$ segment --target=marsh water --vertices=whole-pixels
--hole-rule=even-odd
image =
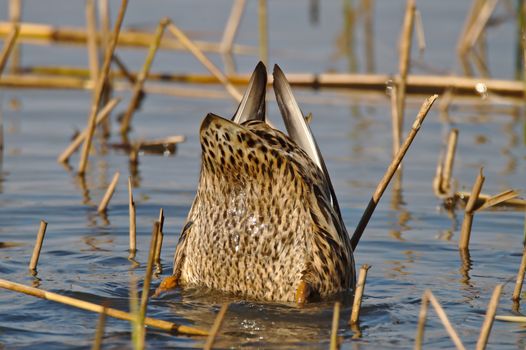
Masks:
[[[5,145],[0,163],[0,272],[2,278],[125,310],[129,307],[130,279],[138,278],[142,287],[152,223],[162,207],[166,216],[162,257],[163,273],[153,279],[152,291],[171,270],[173,253],[196,190],[200,159],[198,128],[207,112],[230,117],[237,108],[231,99],[190,98],[149,94],[134,118],[131,137],[149,139],[182,134],[188,139],[177,147],[176,155],[140,155],[138,169],[131,169],[128,156],[97,140],[84,183],[75,174],[79,154],[71,158],[72,171],[56,163],[56,157],[67,145],[74,132],[85,127],[92,95],[86,90],[0,90]],[[489,94],[471,98],[454,98],[447,117],[435,105],[405,159],[400,190],[387,189],[355,253],[356,263],[370,265],[358,332],[349,328],[350,303],[343,305],[339,329],[343,349],[405,349],[413,346],[422,293],[428,288],[436,295],[467,348],[474,348],[493,288],[500,283],[505,284],[497,314],[511,314],[513,281],[522,256],[525,216],[521,211],[489,211],[475,215],[468,262],[460,258],[457,245],[463,210],[447,211],[432,191],[432,179],[449,129],[459,128],[459,142],[453,176],[460,189],[469,191],[481,165],[487,178],[482,192],[492,194],[511,188],[525,191],[526,157],[524,126],[524,106]],[[316,1],[269,1],[270,63],[279,63],[286,73],[357,72],[397,73],[399,67],[397,46],[405,5],[403,1],[376,1],[372,15],[373,32],[364,31],[364,13],[345,19],[345,11],[361,2],[321,1],[316,12]],[[391,126],[389,98],[385,90],[371,95],[363,92],[295,89],[304,113],[313,113],[311,127],[327,163],[348,230],[352,232],[391,158]],[[223,301],[231,302],[216,344],[217,348],[328,348],[334,302],[319,302],[300,310],[292,306],[249,302],[202,291],[180,290],[149,301],[148,316],[208,329]],[[4,290],[0,292],[0,347],[11,349],[49,348],[56,349],[90,348],[98,318],[96,314]],[[412,72],[418,74],[462,74],[454,51],[470,1],[416,1],[423,19],[427,47],[422,56],[414,44]],[[195,39],[219,41],[232,1],[157,1],[131,2],[124,21],[125,27],[152,30],[162,16],[169,16]],[[488,66],[492,77],[514,79],[516,34],[512,10],[504,4],[497,8],[494,24],[487,31]],[[84,26],[84,1],[47,0],[24,2],[22,20],[64,26]],[[84,46],[23,44],[21,66],[88,66],[87,54]],[[491,348],[510,349],[526,347],[526,326],[495,321],[489,342]],[[190,54],[161,50],[155,60],[152,72],[206,72]],[[134,173],[138,239],[137,268],[128,259],[128,209],[127,176]],[[201,348],[205,340],[149,329],[146,342],[149,348]],[[131,327],[126,321],[107,319],[103,348],[131,348]],[[425,349],[454,347],[435,312],[430,310],[425,333]],[[249,0],[236,42],[257,47],[257,2]],[[27,269],[40,219],[49,222],[35,279]],[[105,218],[97,213],[96,207],[116,170],[122,174]],[[133,70],[139,70],[146,54],[144,49],[120,48],[116,50]],[[406,114],[406,132],[425,96],[409,96]],[[258,61],[257,55],[234,56],[239,72],[249,73]],[[271,98],[268,115],[279,126],[279,111]],[[117,91],[116,95],[125,97],[116,112],[125,110],[130,92]],[[7,20],[8,1],[0,0],[0,19]],[[215,63],[223,68],[221,56],[209,54]],[[121,142],[116,132],[108,142]],[[112,2],[113,16],[117,3]],[[113,127],[117,131],[114,112]]]

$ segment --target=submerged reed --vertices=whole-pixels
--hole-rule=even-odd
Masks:
[[[459,241],[459,250],[466,250],[469,248],[469,244],[474,213],[477,208],[476,206],[477,200],[482,188],[485,178],[483,175],[483,169],[481,168],[473,186],[472,190],[471,195],[465,209],[464,218],[462,225],[460,238]]]

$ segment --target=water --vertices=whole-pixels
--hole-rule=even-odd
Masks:
[[[85,126],[91,94],[78,91],[1,90],[6,149],[0,164],[0,241],[15,244],[0,249],[0,277],[95,303],[108,302],[113,308],[128,309],[130,276],[143,279],[152,221],[163,207],[166,215],[162,275],[154,279],[153,288],[171,271],[173,252],[196,189],[200,151],[197,134],[201,119],[210,111],[227,117],[236,110],[232,100],[206,100],[150,95],[134,118],[132,138],[158,138],[176,134],[187,135],[187,141],[178,147],[176,157],[141,155],[134,193],[137,207],[138,253],[139,268],[127,261],[128,231],[127,177],[131,170],[126,154],[98,147],[92,156],[84,185],[55,161],[75,130]],[[513,282],[522,252],[524,212],[483,212],[475,216],[471,245],[471,264],[463,263],[456,248],[463,213],[458,210],[451,217],[434,195],[431,186],[436,164],[449,128],[458,127],[460,134],[454,173],[460,189],[469,190],[481,165],[487,178],[482,192],[494,194],[511,187],[523,191],[526,162],[523,128],[523,108],[490,99],[454,100],[448,123],[441,118],[435,105],[405,159],[402,191],[387,190],[369,225],[355,255],[357,265],[370,264],[360,324],[361,338],[345,324],[350,314],[350,305],[344,304],[339,330],[345,349],[405,349],[413,346],[421,295],[426,288],[434,291],[466,346],[474,347],[493,288],[499,283],[505,283],[498,314],[510,314]],[[352,231],[390,159],[391,136],[389,99],[383,94],[364,95],[357,92],[298,90],[297,94],[305,113],[313,112],[312,128],[327,163],[349,231]],[[396,46],[405,7],[402,1],[378,1],[374,13],[374,65],[366,61],[363,22],[356,23],[354,60],[342,52],[343,4],[337,1],[321,3],[318,25],[310,24],[308,1],[269,2],[271,62],[278,62],[286,72],[345,72],[351,66],[361,73],[372,67],[378,72],[396,73],[398,61]],[[150,301],[148,316],[209,329],[222,301],[231,301],[217,347],[265,348],[328,348],[333,301],[317,303],[300,310],[287,305],[259,304],[191,290],[179,291]],[[7,348],[90,348],[98,315],[12,292],[2,291],[0,295],[0,342]],[[156,1],[131,3],[125,21],[126,26],[153,27],[161,16],[168,15],[181,27],[200,39],[219,40],[231,1],[208,1],[204,12],[194,1]],[[428,73],[427,67],[443,72],[460,72],[453,52],[469,3],[452,1],[429,2],[418,2],[426,30],[427,47],[422,64],[413,66],[414,73]],[[492,76],[508,79],[513,77],[514,26],[511,18],[488,31],[489,65]],[[66,25],[83,25],[83,2],[53,1],[24,3],[24,20]],[[24,45],[22,65],[87,65],[87,57],[82,47]],[[489,343],[492,348],[525,348],[526,336],[523,325],[495,322]],[[154,71],[205,72],[189,54],[161,52],[155,60]],[[204,340],[149,330],[146,344],[151,348],[201,348]],[[104,341],[106,348],[130,348],[130,327],[126,322],[108,319]],[[449,348],[453,346],[434,311],[429,312],[424,342],[426,348]],[[236,42],[248,45],[257,44],[256,2],[249,2]],[[49,223],[38,268],[38,280],[26,271],[40,218]],[[106,218],[99,216],[95,209],[116,170],[122,174]],[[121,49],[120,54],[132,68],[138,69],[144,60],[145,50]],[[240,72],[249,72],[257,62],[255,56],[236,57]],[[409,98],[406,131],[424,96]],[[273,101],[268,114],[275,120],[280,115]],[[7,1],[0,1],[1,19],[7,17]],[[130,95],[119,92],[126,100],[116,110],[123,111]],[[508,16],[504,6],[498,9],[498,15]],[[20,102],[19,110],[9,103],[14,99]],[[213,61],[221,66],[221,58],[212,54]],[[77,167],[77,153],[70,164]]]

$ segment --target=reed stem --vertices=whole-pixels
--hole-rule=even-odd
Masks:
[[[165,218],[163,209],[161,208],[160,210],[158,223],[159,221],[159,228],[157,240],[155,249],[154,260],[155,264],[158,268],[158,270],[161,270],[161,253],[164,235],[163,229],[164,221]],[[161,273],[161,271],[158,272]]]
[[[140,316],[142,321],[146,317],[147,307],[149,296],[151,280],[153,268],[155,249],[158,236],[159,226],[159,222],[155,221],[153,225],[149,252],[147,265],[143,285],[143,289],[141,297],[140,306]]]
[[[127,133],[130,127],[131,120],[134,112],[138,106],[140,98],[143,94],[143,85],[149,74],[150,69],[159,46],[166,27],[170,21],[168,18],[164,18],[159,22],[154,39],[151,44],[148,51],[147,56],[140,72],[136,79],[131,98],[127,109],[123,117],[121,124],[121,134]]]
[[[102,343],[104,335],[106,320],[106,309],[101,313],[100,313],[96,329],[94,340],[91,349],[94,350],[100,350],[102,347]],[[105,305],[104,307],[103,305],[104,309],[105,309]]]
[[[440,189],[443,193],[450,194],[452,190],[452,186],[451,181],[452,173],[454,162],[456,150],[459,130],[455,128],[450,131],[448,138],[448,143],[446,155],[444,163],[443,172],[443,177],[441,182]]]
[[[178,28],[173,22],[169,22],[168,27],[169,31],[202,63],[209,72],[213,75],[224,85],[226,89],[237,102],[240,102],[242,98],[242,94],[229,82],[227,78],[203,53],[199,47],[190,40],[183,31]]]
[[[85,174],[86,169],[93,136],[95,129],[96,119],[103,91],[110,69],[111,59],[117,43],[121,27],[128,2],[128,0],[121,0],[121,4],[108,49],[105,53],[105,57],[100,75],[97,80],[88,123],[87,134],[83,147],[81,157],[79,164],[79,174],[81,175]]]
[[[114,175],[105,193],[105,194],[98,207],[98,211],[99,213],[103,213],[105,212],[110,201],[113,195],[120,176],[120,172],[118,170]]]
[[[129,208],[129,259],[134,259],[136,252],[136,216],[135,203],[133,198],[132,183],[132,179],[130,175],[128,178]]]
[[[268,64],[268,60],[269,56],[268,51],[268,29],[267,16],[268,18],[267,11],[267,0],[258,0],[259,36],[259,46],[260,60],[266,65]]]
[[[0,279],[0,287],[9,290],[33,296],[39,298],[56,302],[89,311],[99,313],[104,313],[108,316],[119,319],[129,321],[133,320],[134,316],[129,313],[82,300],[27,286],[13,282],[4,279]],[[192,327],[161,320],[145,317],[145,325],[155,328],[170,332],[177,332],[183,334],[203,336],[207,336],[209,332]]]
[[[224,31],[222,39],[220,43],[220,50],[224,53],[231,53],[232,51],[233,45],[239,26],[244,10],[246,6],[246,0],[234,0],[227,24]]]
[[[86,0],[86,9],[87,43],[89,63],[90,75],[91,79],[95,82],[97,79],[99,72],[99,58],[97,44],[97,32],[96,17],[95,0]]]
[[[362,300],[363,293],[365,288],[367,273],[371,266],[365,264],[361,266],[358,281],[356,287],[352,309],[352,311],[350,319],[349,324],[355,324],[359,322],[359,318]]]
[[[38,263],[41,250],[46,231],[47,226],[47,222],[43,220],[41,220],[34,248],[30,262],[29,266],[29,270],[34,274],[36,274],[36,270]]]
[[[72,154],[77,150],[85,139],[88,132],[85,128],[81,133],[79,133],[66,149],[61,153],[57,159],[58,163],[67,163]],[[119,96],[109,101],[104,107],[97,115],[96,120],[96,125],[98,125],[105,121],[118,103],[122,100]]]
[[[459,250],[465,250],[469,249],[469,244],[474,213],[477,208],[476,205],[477,200],[482,188],[485,178],[483,175],[483,169],[481,168],[472,189],[470,197],[465,209],[465,213],[463,223],[462,222],[461,235],[459,241]]]
[[[427,316],[429,303],[429,290],[425,290],[422,296],[421,305],[418,321],[417,332],[415,338],[415,343],[414,350],[421,350],[424,337],[424,333]]]
[[[338,332],[339,325],[340,311],[340,302],[335,302],[334,307],[332,323],[331,331],[330,350],[337,350],[341,347],[339,345]]]
[[[522,288],[526,270],[526,246],[523,250],[523,253],[521,261],[517,275],[516,282],[513,293],[512,300],[517,302],[521,299],[520,295],[522,291]]]
[[[476,346],[476,350],[483,350],[486,348],[489,337],[490,332],[494,321],[496,312],[503,286],[502,284],[498,284],[495,288],[489,303],[484,322],[482,326],[481,331]]]
[[[0,76],[2,75],[9,57],[13,48],[14,48],[20,29],[19,25],[16,23],[14,24],[13,24],[8,36],[4,43],[4,45],[0,54]]]
[[[397,107],[398,105],[398,118],[400,134],[403,129],[403,125],[405,109],[405,100],[407,80],[410,62],[410,59],[414,21],[416,7],[415,0],[407,0],[402,32],[399,59],[399,73]]]
[[[429,291],[428,297],[436,312],[448,333],[458,350],[465,350],[465,348],[457,333],[451,324],[445,312],[438,301],[435,297],[431,291]]]
[[[378,185],[360,221],[357,226],[351,239],[351,244],[353,251],[354,251],[380,199],[406,153],[419,130],[429,110],[438,96],[434,95],[424,101],[409,133],[396,156],[392,161],[382,179]]]
[[[217,335],[220,329],[222,324],[229,305],[226,303],[221,306],[221,307],[217,315],[211,328],[205,344],[203,348],[205,350],[212,350]]]

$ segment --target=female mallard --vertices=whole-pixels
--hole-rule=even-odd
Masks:
[[[323,297],[353,288],[355,283],[355,272],[352,248],[344,225],[331,182],[319,149],[292,94],[289,84],[279,66],[274,66],[274,90],[289,136],[271,127],[265,120],[266,67],[260,62],[254,72],[239,107],[231,121],[212,114],[207,115],[200,128],[200,141],[202,149],[202,162],[198,190],[175,252],[173,275],[161,283],[161,290],[181,286],[200,286],[259,300],[303,303],[316,296]]]

